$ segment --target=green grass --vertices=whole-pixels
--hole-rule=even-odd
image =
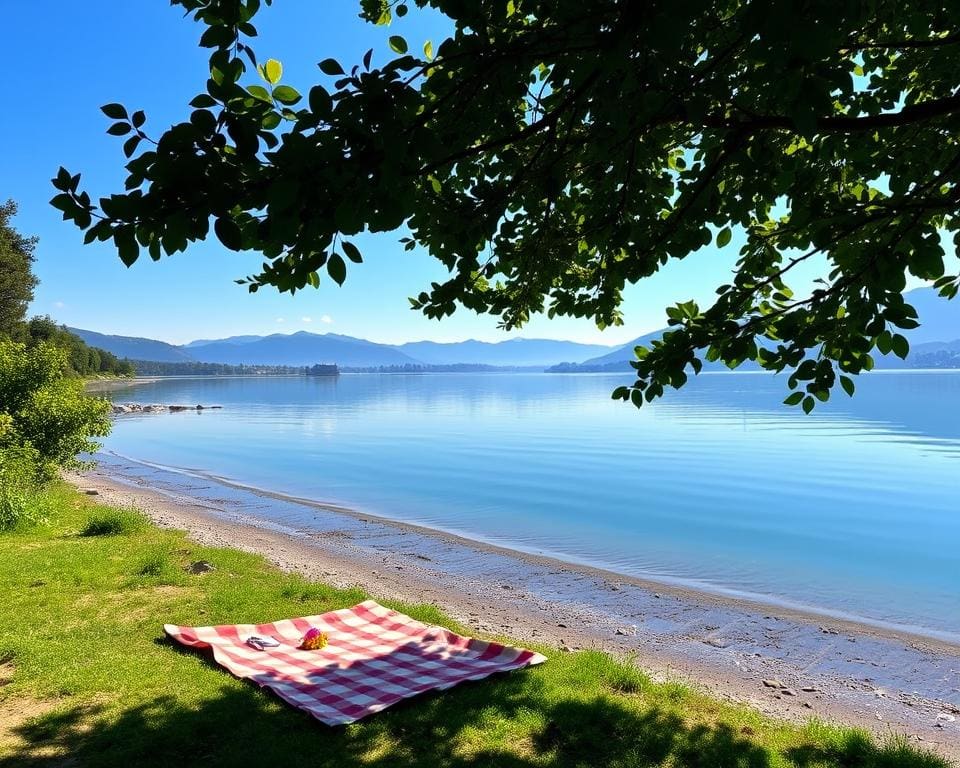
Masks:
[[[360,589],[340,590],[277,571],[259,557],[232,550],[200,547],[178,532],[162,531],[148,524],[91,525],[91,521],[134,520],[60,485],[48,492],[51,525],[0,536],[0,728],[0,766],[63,766],[271,765],[407,767],[645,766],[723,768],[943,768],[949,764],[894,739],[881,745],[862,733],[814,723],[802,728],[767,719],[755,711],[716,700],[676,683],[656,683],[631,663],[593,651],[566,653],[538,647],[550,658],[545,665],[413,699],[358,724],[330,729],[215,667],[199,654],[177,648],[164,639],[161,624],[250,623],[348,606],[366,597]],[[387,603],[420,619],[463,630],[432,607]],[[184,566],[203,558],[217,569],[199,576],[185,573]],[[94,530],[120,535],[80,535]]]
[[[134,533],[143,529],[147,526],[147,519],[141,514],[133,510],[119,508],[99,507],[88,518],[80,531],[80,536],[110,536]]]

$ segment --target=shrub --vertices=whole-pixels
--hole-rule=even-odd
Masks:
[[[94,451],[100,446],[92,438],[105,436],[110,430],[109,405],[105,400],[84,395],[82,382],[66,378],[67,363],[65,352],[49,344],[42,343],[30,348],[15,342],[0,340],[0,448],[12,448],[32,452],[37,471],[44,479],[54,476],[58,468],[83,466],[77,455]]]
[[[40,523],[46,520],[46,504],[40,488],[37,468],[38,464],[36,452],[24,447],[0,449],[0,531],[7,531]]]
[[[133,510],[126,509],[104,508],[94,513],[88,520],[81,531],[81,536],[89,537],[98,536],[110,536],[128,534],[142,530],[146,525],[146,521],[142,514]]]

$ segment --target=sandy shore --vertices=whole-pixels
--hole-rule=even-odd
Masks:
[[[157,381],[157,378],[143,377],[126,378],[92,379],[85,382],[85,388],[88,393],[95,394],[126,390],[140,385],[147,384]]]
[[[657,678],[679,679],[725,699],[747,703],[770,715],[796,721],[818,718],[862,727],[880,735],[906,732],[915,742],[960,761],[960,647],[937,640],[631,578],[487,545],[304,500],[288,499],[199,477],[169,476],[117,459],[106,466],[67,478],[80,487],[95,489],[106,504],[138,507],[159,525],[186,530],[199,543],[237,548],[261,554],[281,568],[341,586],[359,585],[373,595],[434,604],[478,632],[557,646],[564,649],[597,648],[630,655]]]

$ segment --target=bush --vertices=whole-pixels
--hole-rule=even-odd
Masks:
[[[90,517],[81,531],[81,536],[87,537],[120,535],[133,533],[143,529],[146,525],[146,520],[142,514],[133,510],[125,509],[103,508]]]
[[[109,434],[109,404],[105,400],[84,395],[82,382],[64,377],[67,368],[65,351],[44,343],[30,348],[18,343],[0,340],[0,449],[15,449],[33,457],[36,463],[36,473],[43,479],[53,478],[58,469],[82,466],[77,454],[93,452],[100,446],[92,439]]]
[[[41,492],[37,468],[38,464],[36,452],[24,447],[0,449],[0,531],[7,531],[40,523],[46,520],[46,504]]]

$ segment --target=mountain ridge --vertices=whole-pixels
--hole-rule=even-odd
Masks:
[[[335,333],[317,333],[303,330],[287,334],[241,335],[218,339],[198,339],[179,346],[148,338],[105,334],[76,328],[68,328],[87,343],[126,359],[161,362],[194,362],[227,364],[300,366],[328,363],[357,368],[476,365],[510,368],[537,368],[567,371],[611,371],[628,370],[635,346],[649,343],[663,334],[666,328],[650,332],[619,346],[587,344],[563,340],[515,338],[497,342],[486,342],[473,339],[456,342],[415,341],[392,345]],[[932,288],[920,288],[907,293],[905,298],[917,308],[921,323],[919,328],[904,332],[911,344],[912,359],[906,363],[890,357],[882,361],[882,367],[909,367],[921,359],[928,359],[937,367],[960,367],[960,302],[943,301]],[[710,368],[723,368],[718,363]]]

